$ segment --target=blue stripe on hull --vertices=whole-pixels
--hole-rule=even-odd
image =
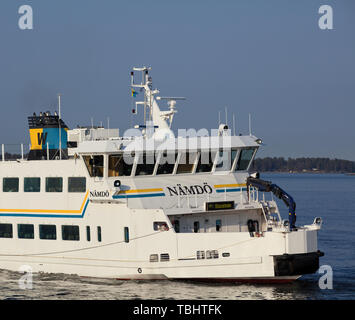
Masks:
[[[119,195],[113,196],[113,199],[119,199],[132,198],[136,198],[153,197],[158,197],[165,196],[165,193],[157,193],[155,194],[149,194],[133,195]]]
[[[219,189],[215,191],[218,193],[231,192],[240,192],[240,188],[236,188],[232,189],[225,189],[227,190],[223,189]],[[242,188],[242,191],[247,191],[247,188]]]

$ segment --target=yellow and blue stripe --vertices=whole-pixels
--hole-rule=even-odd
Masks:
[[[139,198],[156,197],[160,197],[165,196],[165,193],[164,193],[162,188],[151,188],[149,189],[143,189],[127,190],[123,190],[119,191],[119,193],[115,195],[113,195],[113,199],[132,198]]]
[[[0,216],[13,217],[32,217],[53,218],[83,218],[85,214],[87,207],[89,203],[88,195],[90,194],[88,190],[79,210],[67,210],[45,209],[0,209]]]

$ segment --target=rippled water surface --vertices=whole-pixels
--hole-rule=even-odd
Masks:
[[[100,279],[81,278],[75,275],[51,274],[34,274],[33,279],[33,289],[20,289],[18,282],[22,274],[4,270],[0,270],[0,299],[118,299],[122,300],[141,299],[205,299],[209,300],[220,299],[251,299],[255,300],[264,299],[355,299],[355,293],[355,190],[355,176],[319,174],[264,174],[261,178],[271,180],[280,186],[293,196],[297,204],[297,224],[311,224],[315,216],[321,216],[323,220],[323,227],[319,234],[319,249],[324,252],[325,256],[321,258],[320,265],[330,265],[333,270],[333,290],[320,290],[318,283],[321,274],[307,275],[291,284],[269,285],[213,284],[173,281],[123,281]],[[279,201],[279,207],[283,217],[287,219],[287,210],[283,203]]]

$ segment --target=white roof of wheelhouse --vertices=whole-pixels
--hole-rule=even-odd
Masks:
[[[170,138],[163,141],[152,139],[154,138],[147,139],[140,137],[130,138],[124,138],[112,140],[88,141],[84,141],[79,143],[77,148],[73,148],[72,152],[80,154],[83,153],[114,153],[127,151],[132,152],[143,152],[164,151],[197,150],[213,150],[252,147],[259,147],[258,138],[252,135],[247,135],[245,136],[223,136],[189,137]]]

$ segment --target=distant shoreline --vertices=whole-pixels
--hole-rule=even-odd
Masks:
[[[329,174],[343,174],[351,176],[354,175],[355,177],[355,162],[353,161],[339,159],[321,158],[290,158],[286,159],[282,157],[268,157],[266,158],[256,158],[252,164],[251,169],[258,172],[279,173],[296,173]]]
[[[340,175],[355,176],[355,173],[334,172],[316,171],[291,171],[293,172],[285,171],[257,171],[261,174],[320,174],[318,175],[325,174],[335,174]]]

